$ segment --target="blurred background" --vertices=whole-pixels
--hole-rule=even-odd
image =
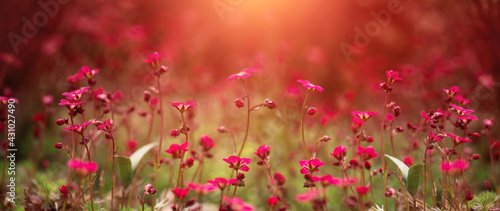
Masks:
[[[234,124],[237,132],[242,132],[245,125],[237,120],[245,115],[233,105],[234,99],[245,95],[240,83],[226,80],[228,76],[248,67],[259,68],[248,81],[254,103],[269,97],[277,103],[279,111],[287,115],[286,108],[296,113],[289,118],[295,122],[305,91],[295,80],[305,79],[326,89],[322,94],[314,93],[308,102],[318,108],[320,114],[310,118],[311,124],[340,125],[338,138],[349,134],[350,112],[357,110],[381,111],[384,93],[377,86],[385,80],[385,70],[398,70],[404,81],[396,84],[391,99],[402,107],[402,124],[420,117],[420,112],[443,107],[445,97],[442,89],[457,85],[470,104],[466,107],[477,110],[478,121],[471,124],[479,132],[484,118],[499,117],[498,104],[500,97],[500,2],[496,0],[449,1],[431,0],[414,1],[404,0],[364,0],[342,1],[313,0],[305,1],[225,0],[196,1],[117,0],[76,1],[66,0],[12,1],[0,1],[0,69],[0,95],[19,98],[18,114],[18,143],[23,144],[22,156],[28,155],[35,132],[31,117],[42,108],[41,95],[53,95],[55,104],[62,98],[61,93],[76,88],[66,80],[83,66],[100,69],[95,85],[111,92],[121,91],[124,107],[137,105],[140,111],[144,91],[155,85],[148,65],[142,61],[154,50],[162,54],[162,62],[170,71],[161,79],[166,101],[196,101],[197,124],[201,131],[213,131],[220,124]],[[48,118],[48,131],[55,131],[57,126],[50,123],[65,115],[65,109],[54,105],[56,114]],[[171,124],[165,127],[177,128],[176,117],[169,117]],[[168,115],[176,115],[173,109]],[[47,132],[55,136],[59,132]]]

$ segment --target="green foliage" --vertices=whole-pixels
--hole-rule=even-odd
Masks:
[[[129,157],[124,156],[120,155],[115,155],[115,160],[117,165],[118,173],[119,178],[123,185],[126,187],[131,184],[132,180],[133,180],[134,172],[137,168],[140,162],[150,149],[151,150],[154,146],[158,145],[158,142],[154,142],[146,145],[142,147],[135,152]]]
[[[407,182],[409,167],[401,161],[398,159],[389,155],[385,154],[384,156],[387,158],[389,158],[398,168],[401,172],[405,183]]]
[[[495,208],[500,208],[500,205],[499,200],[500,196],[498,196],[493,192],[481,192],[481,193],[475,196],[472,200],[467,203],[469,203],[469,207],[473,208],[474,210],[483,211],[491,210]]]
[[[409,193],[414,197],[417,192],[419,187],[423,180],[423,177],[422,172],[424,169],[424,165],[422,164],[413,164],[409,169],[407,181],[407,188]]]
[[[101,203],[94,202],[94,206],[93,204],[94,209],[92,209],[92,206],[90,202],[86,203],[84,206],[84,210],[90,211],[94,210],[95,211],[103,211],[107,209],[104,209],[101,205]]]

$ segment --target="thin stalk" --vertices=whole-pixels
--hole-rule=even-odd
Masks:
[[[151,107],[151,114],[150,118],[148,131],[146,140],[146,144],[151,142],[150,141],[150,140],[152,132],[154,120],[154,115],[155,111],[153,107]]]
[[[308,152],[305,140],[304,127],[304,116],[306,103],[308,96],[311,91],[311,90],[308,89],[308,90],[305,97],[301,110],[301,131],[302,139],[304,150],[306,154],[307,158],[307,160],[309,160],[311,159]]]
[[[177,182],[176,187],[177,188],[182,188],[183,186],[183,170],[182,165],[184,161],[185,153],[185,151],[183,151],[179,165]],[[182,113],[181,111],[182,127],[185,128],[186,128],[185,120],[183,111]],[[185,130],[185,142],[187,142],[189,146],[189,141],[188,143],[189,137],[188,132],[189,131]],[[174,207],[176,204],[177,196],[175,196],[174,199]],[[181,200],[179,200],[179,203],[181,203]],[[179,206],[182,206],[182,204],[179,204]]]
[[[246,143],[249,131],[250,121],[250,111],[251,113],[250,106],[250,98],[248,89],[246,84],[244,80],[245,79],[241,80],[243,84],[246,93],[247,105],[247,119],[245,135],[243,141],[242,145],[238,153],[238,157],[240,157]]]
[[[113,202],[114,194],[114,181],[115,173],[114,169],[115,163],[115,154],[116,156],[115,143],[114,137],[111,133],[112,146],[113,150],[112,155],[112,161],[111,184],[111,210],[113,210],[113,206],[114,206]]]
[[[382,121],[381,126],[381,159],[382,165],[385,165],[384,158],[384,151],[383,138],[384,132],[385,116],[388,98],[388,94],[389,96],[388,92],[385,96],[383,107]],[[383,177],[384,183],[384,193],[387,189],[387,186],[386,177]],[[395,155],[393,146],[392,145],[392,131],[390,131],[391,135],[391,144],[393,152],[394,156]],[[386,204],[387,202],[387,200],[385,200]],[[387,203],[386,205],[387,208]],[[384,171],[383,173],[385,173]],[[385,169],[384,170],[385,172]]]
[[[345,166],[343,162],[342,163],[342,170],[345,175],[347,180],[349,181],[349,179]],[[349,186],[353,195],[356,195],[353,189],[351,184],[349,184]]]
[[[157,84],[159,93],[160,111],[160,135],[158,152],[156,160],[157,158],[158,160],[161,154],[162,147],[163,131],[164,118],[163,111],[163,103],[160,82],[160,77],[157,77]],[[154,177],[155,186],[153,187],[157,187],[157,182],[159,169],[161,165],[158,161],[158,167],[154,167],[156,168],[155,173],[155,179]],[[157,193],[153,194],[153,210],[156,205],[156,194]]]
[[[230,134],[233,144],[233,155],[236,156],[237,154],[236,148],[237,149],[236,143],[233,133],[232,134],[231,130],[228,129],[228,133]]]
[[[90,195],[90,199],[91,203],[92,211],[94,211],[93,195],[92,178],[92,172],[89,172],[88,176],[89,182]],[[85,144],[85,145],[87,152],[89,163],[91,162],[90,152],[87,144]]]
[[[142,206],[142,211],[144,211],[145,205],[145,201],[146,191],[143,195]]]

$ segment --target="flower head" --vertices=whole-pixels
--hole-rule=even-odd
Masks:
[[[146,184],[148,185],[145,185],[144,189],[145,193],[149,195],[150,194],[155,194],[156,192],[156,188],[155,190],[151,184]]]
[[[313,189],[309,189],[309,190],[303,193],[296,195],[295,200],[298,202],[311,202],[318,198],[319,198],[320,192],[319,190]]]
[[[183,103],[177,102],[178,103],[171,102],[167,102],[170,103],[173,107],[177,108],[182,114],[184,112],[191,107],[196,105],[196,103],[190,102]]]
[[[67,164],[68,167],[73,169],[80,174],[85,175],[90,172],[96,172],[98,168],[97,164],[94,162],[83,162],[82,160],[74,158],[68,161]]]
[[[306,80],[298,79],[300,80],[296,80],[300,83],[305,87],[310,90],[317,90],[321,93],[324,89],[321,87],[313,84]]]
[[[89,79],[93,78],[99,71],[99,69],[91,69],[87,66],[82,66],[80,70],[78,71],[81,73],[86,77]]]
[[[345,147],[341,145],[339,145],[339,146],[335,148],[333,153],[330,153],[331,155],[339,161],[343,160],[347,153],[347,151],[346,147]]]
[[[158,53],[158,52],[155,52],[151,53],[147,55],[147,59],[146,59],[143,61],[152,65],[154,67],[158,66],[161,59],[161,54]]]
[[[211,184],[216,185],[220,190],[224,190],[227,186],[228,185],[235,185],[237,183],[237,179],[228,179],[230,180],[223,178],[216,178],[213,180],[208,180],[207,182]]]
[[[230,198],[225,196],[223,199],[224,202],[226,202],[229,209],[228,210],[248,211],[252,211],[254,208],[249,204],[248,204],[241,199],[237,197]]]
[[[310,160],[305,160],[299,161],[299,165],[302,167],[303,167],[300,171],[301,174],[306,174],[310,173],[317,172],[319,171],[319,167],[323,166],[325,163],[320,161],[319,159],[312,159]]]
[[[461,91],[458,86],[454,86],[449,89],[443,89],[443,90],[446,94],[447,96],[452,98],[453,97],[458,93]]]
[[[79,105],[85,102],[86,101],[73,100],[61,99],[59,104],[57,105],[65,106],[69,109],[72,110],[74,109]]]
[[[204,184],[188,183],[188,187],[192,189],[196,194],[200,194],[204,195],[211,192],[215,191],[218,187],[217,185],[210,183]]]
[[[98,130],[102,130],[108,132],[111,130],[112,122],[111,124],[111,119],[108,118],[104,123],[98,122],[95,123],[96,126]]]
[[[359,186],[361,187],[356,187],[356,192],[360,195],[366,195],[370,189],[370,187],[368,186]]]
[[[247,172],[249,171],[249,167],[246,165],[248,164],[252,161],[251,160],[250,158],[241,158],[237,156],[231,156],[222,160],[230,164],[229,168],[231,168],[237,171],[239,170]]]
[[[175,158],[182,158],[184,152],[189,151],[189,149],[187,149],[188,143],[187,141],[180,145],[176,144],[174,144],[170,145],[169,149],[166,150],[166,153],[170,154]]]
[[[386,75],[388,83],[391,84],[395,83],[397,81],[401,81],[402,79],[403,78],[399,77],[399,72],[391,70],[387,70],[389,71],[386,71]]]
[[[214,145],[213,140],[209,137],[206,135],[202,135],[200,138],[200,144],[205,152],[209,151]]]
[[[267,160],[271,151],[270,152],[270,147],[266,145],[264,145],[260,146],[257,150],[258,151],[253,153],[258,156],[261,160]]]
[[[453,161],[443,162],[441,165],[441,170],[445,172],[447,172],[451,174],[458,174],[468,168],[468,162],[463,160],[455,160],[457,161]]]
[[[362,120],[362,121],[366,121],[367,120],[373,116],[379,113],[377,112],[369,112],[371,111],[363,112],[356,111],[352,112],[352,114],[353,116],[358,118]]]
[[[93,120],[90,120],[81,124],[75,125],[68,127],[64,128],[64,130],[67,130],[75,132],[81,134],[84,132],[87,126],[93,123]]]
[[[257,71],[257,68],[246,68],[241,71],[228,77],[229,82],[230,81],[234,79],[244,79],[250,77],[253,72]]]
[[[69,92],[65,92],[61,95],[63,95],[69,100],[80,100],[83,94],[87,92],[89,89],[89,87],[82,87],[82,88]]]
[[[473,142],[472,141],[471,139],[461,137],[454,134],[448,133],[445,134],[449,137],[450,137],[450,138],[456,146],[457,145],[463,143]]]
[[[189,187],[185,189],[180,188],[176,188],[172,190],[173,194],[177,197],[181,199],[185,198],[189,192],[190,188]]]
[[[366,161],[376,157],[379,155],[375,152],[375,149],[371,146],[367,146],[369,147],[364,148],[360,146],[358,146],[358,151],[357,155],[360,155],[362,159]]]

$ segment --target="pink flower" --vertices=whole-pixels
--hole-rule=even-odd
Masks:
[[[356,191],[359,195],[363,195],[367,194],[370,189],[370,187],[366,186],[359,186],[361,187],[356,187]]]
[[[237,197],[230,198],[226,196],[223,199],[223,201],[227,203],[229,207],[229,210],[247,211],[251,211],[254,209],[251,205],[244,202],[244,201]]]
[[[312,181],[319,182],[323,185],[321,186],[335,185],[339,183],[341,179],[335,178],[331,175],[324,175],[322,176],[312,176]]]
[[[170,154],[174,157],[172,158],[182,158],[184,152],[189,151],[189,149],[187,149],[188,143],[187,141],[180,145],[176,144],[174,144],[170,145],[169,149],[166,150],[166,153]]]
[[[204,195],[214,191],[218,188],[215,184],[210,183],[204,184],[188,183],[188,187],[192,189],[196,194],[200,194]]]
[[[99,69],[91,69],[87,66],[82,66],[80,70],[78,71],[80,72],[86,77],[89,79],[93,78],[99,71]]]
[[[432,143],[438,141],[436,142],[441,142],[442,138],[440,135],[436,135],[433,131],[430,131],[428,138],[430,141]]]
[[[475,115],[463,116],[462,116],[452,115],[459,120],[464,124],[467,125],[474,120],[478,120],[478,119]]]
[[[145,63],[149,63],[150,64],[154,67],[158,66],[161,59],[161,54],[158,53],[158,52],[155,52],[151,53],[147,55],[147,59],[144,60]]]
[[[237,156],[231,156],[222,160],[230,164],[229,168],[231,168],[237,171],[239,170],[247,172],[249,171],[249,167],[246,165],[248,164],[252,161],[251,160],[250,158],[241,158]]]
[[[403,160],[404,163],[408,166],[409,166],[413,165],[414,161],[415,160],[411,157],[405,157]]]
[[[454,145],[456,145],[464,143],[472,142],[472,140],[470,139],[464,138],[450,133],[446,133],[447,136],[451,138],[450,139],[454,142]]]
[[[389,84],[392,84],[396,82],[397,81],[401,81],[402,79],[403,78],[399,77],[399,72],[391,70],[387,70],[389,71],[386,71],[386,76]]]
[[[42,95],[42,99],[41,97],[43,105],[47,107],[51,106],[53,102],[53,97],[50,95]]]
[[[267,204],[271,207],[272,207],[276,206],[279,202],[279,199],[276,197],[269,197],[267,200]]]
[[[82,88],[69,92],[65,92],[61,95],[67,96],[65,97],[69,100],[80,100],[83,94],[87,92],[89,89],[89,87],[82,87]]]
[[[395,117],[394,116],[393,114],[389,113],[388,113],[385,118],[387,120],[385,121],[392,122],[393,121]]]
[[[250,77],[253,72],[257,71],[257,68],[246,68],[244,69],[238,73],[232,75],[228,77],[229,82],[230,81],[234,79],[244,79]]]
[[[73,100],[61,99],[59,104],[57,105],[65,106],[69,109],[72,110],[74,109],[79,105],[85,102],[86,101]]]
[[[196,105],[196,103],[190,102],[183,103],[177,102],[178,103],[171,102],[167,102],[170,103],[173,107],[177,108],[182,114],[184,112],[191,107]]]
[[[332,184],[340,188],[345,188],[357,182],[356,181],[355,179],[341,179],[336,182],[338,183]]]
[[[464,105],[470,104],[471,102],[470,100],[466,99],[461,95],[457,94],[454,98],[459,104]]]
[[[207,182],[217,186],[220,190],[224,190],[227,186],[228,185],[234,185],[238,182],[237,179],[230,179],[228,180],[224,178],[216,178],[213,180],[208,180]]]
[[[377,157],[378,155],[375,151],[375,149],[371,146],[367,146],[369,147],[364,148],[360,146],[358,146],[358,151],[357,155],[360,155],[362,159],[366,161],[373,158]]]
[[[494,123],[494,122],[493,118],[489,118],[491,119],[485,119],[484,118],[483,123],[486,129],[491,129],[491,128]]]
[[[369,119],[371,117],[379,113],[377,112],[369,112],[371,111],[363,112],[356,111],[352,112],[352,114],[354,117],[357,117],[363,121],[365,121]]]
[[[67,162],[67,166],[84,175],[88,173],[89,172],[96,172],[98,168],[97,164],[94,162],[84,162],[79,159],[72,159]]]
[[[333,153],[330,153],[331,155],[339,161],[343,160],[347,153],[347,151],[346,147],[345,147],[341,145],[339,145],[339,146],[335,148]]]
[[[151,184],[146,184],[144,188],[145,194],[155,194],[156,192],[156,188],[155,190]]]
[[[108,132],[111,130],[111,125],[112,127],[111,121],[112,120],[108,118],[104,123],[98,122],[95,123],[96,126],[98,130],[102,130]]]
[[[200,138],[200,144],[205,152],[209,151],[214,145],[213,140],[206,135],[202,135]]]
[[[319,167],[323,166],[325,163],[320,161],[319,159],[312,159],[310,160],[305,160],[299,161],[299,165],[302,167],[303,167],[300,171],[301,174],[305,174],[310,173],[317,172],[319,171]]]
[[[129,141],[128,139],[127,146],[130,151],[133,151],[137,146],[137,141],[132,139],[130,139]]]
[[[447,89],[443,89],[443,90],[446,94],[449,97],[453,97],[458,93],[461,91],[458,86],[455,86],[451,87],[448,91]]]
[[[173,194],[177,197],[181,199],[185,198],[189,192],[190,188],[189,187],[185,189],[180,188],[176,188],[172,190]]]
[[[270,147],[266,145],[264,145],[260,146],[257,150],[258,151],[253,153],[258,156],[261,160],[267,160],[270,153]]]
[[[468,109],[462,108],[464,107],[457,106],[453,104],[450,104],[450,110],[452,111],[456,111],[458,115],[463,116],[469,115],[474,112],[474,110]]]
[[[295,200],[298,202],[311,202],[318,198],[319,198],[320,192],[319,190],[315,189],[309,189],[309,190],[303,193],[296,195]]]
[[[298,79],[300,80],[296,80],[300,83],[305,87],[308,89],[313,90],[318,90],[321,94],[324,89],[321,87],[313,84],[306,80]]]
[[[65,196],[69,194],[69,191],[67,187],[68,186],[62,185],[60,189],[59,189],[61,194]]]
[[[88,121],[78,125],[74,125],[63,129],[66,130],[67,130],[79,133],[80,134],[82,134],[85,130],[87,126],[93,123],[93,120],[90,120]]]
[[[79,81],[81,79],[85,77],[85,75],[79,71],[74,75],[70,76],[67,79],[67,81],[71,83],[75,83]]]
[[[467,169],[468,167],[468,162],[463,160],[455,160],[457,161],[453,161],[443,162],[441,165],[441,170],[448,173],[453,174],[458,174]]]

